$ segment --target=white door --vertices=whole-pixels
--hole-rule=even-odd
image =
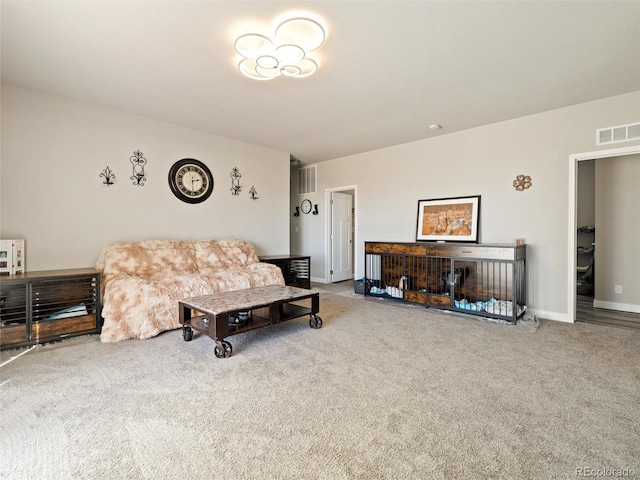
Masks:
[[[346,280],[353,278],[352,273],[352,196],[350,195],[337,192],[331,192],[331,264],[330,279],[331,283]]]

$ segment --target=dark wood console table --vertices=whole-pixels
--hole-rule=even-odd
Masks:
[[[0,349],[16,348],[59,340],[66,337],[101,332],[100,274],[95,269],[70,269],[21,273],[0,276]]]
[[[282,270],[286,285],[307,289],[311,289],[310,270],[310,256],[291,254],[290,255],[260,256],[259,259],[263,262],[270,263],[278,266]]]

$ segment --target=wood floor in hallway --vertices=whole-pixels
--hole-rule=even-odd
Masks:
[[[576,306],[576,321],[595,324],[611,326],[621,328],[636,329],[640,329],[640,314],[599,308],[593,308],[593,297],[582,295],[577,295]]]

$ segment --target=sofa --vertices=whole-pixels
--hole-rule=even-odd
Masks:
[[[284,285],[284,280],[281,269],[274,265],[260,262],[252,243],[240,240],[149,240],[136,242],[111,244],[105,247],[99,256],[95,269],[101,273],[101,292],[103,325],[100,337],[101,342],[115,342],[128,339],[148,339],[168,330],[180,328],[178,300],[190,297],[270,285]]]

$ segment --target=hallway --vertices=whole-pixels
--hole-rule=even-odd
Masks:
[[[576,322],[583,322],[587,323],[631,329],[640,329],[640,314],[636,313],[624,312],[593,307],[593,297],[582,295],[577,295],[576,300]]]

